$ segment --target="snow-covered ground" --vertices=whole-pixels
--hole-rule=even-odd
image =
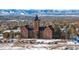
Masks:
[[[15,43],[5,43],[0,44],[0,50],[26,50],[31,49],[36,50],[34,49],[38,50],[42,49],[55,50],[79,50],[79,44],[75,44],[75,42],[71,41],[62,42],[64,41],[62,40],[53,40],[55,39],[49,40],[47,40],[43,39],[45,40],[41,39],[42,40],[38,39],[36,40],[35,38],[36,42],[44,42],[40,44],[24,44],[20,43],[20,44],[18,43],[16,44],[20,46],[18,46],[17,47]],[[59,42],[55,44],[56,43],[48,44],[50,41],[50,43],[53,42]],[[30,40],[31,40],[31,39],[27,39]],[[32,40],[33,40],[34,39],[32,39]],[[16,41],[15,40],[15,42],[16,42]],[[14,45],[15,44],[15,47]]]

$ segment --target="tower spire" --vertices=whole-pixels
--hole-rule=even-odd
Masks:
[[[39,20],[38,15],[35,16],[35,21]]]

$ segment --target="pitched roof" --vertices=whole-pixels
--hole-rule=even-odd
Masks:
[[[44,31],[46,27],[42,26],[40,27],[39,28],[40,31]]]
[[[28,30],[28,31],[32,31],[34,29],[29,27]]]

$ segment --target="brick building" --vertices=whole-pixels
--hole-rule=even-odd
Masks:
[[[52,39],[52,31],[49,26],[46,26],[45,31],[44,29],[43,35],[44,39]]]
[[[54,30],[52,26],[47,26],[43,25],[45,26],[40,26],[40,20],[37,15],[36,15],[35,19],[27,26],[23,26],[21,29],[21,34],[22,38],[29,38],[33,39],[31,38],[40,39],[52,39],[53,38],[53,34]]]
[[[27,26],[23,26],[22,28],[21,26],[21,38],[28,38],[28,30]]]

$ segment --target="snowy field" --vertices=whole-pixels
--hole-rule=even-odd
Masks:
[[[30,40],[35,40],[35,42],[31,44],[31,43],[20,43],[22,42],[19,43],[15,38],[14,41],[11,43],[0,43],[0,50],[29,50],[27,49],[32,50],[40,50],[44,49],[47,50],[45,49],[50,50],[79,50],[79,44],[72,41],[65,40],[57,39],[53,39],[49,40],[45,39],[20,39],[25,42],[25,40],[28,40],[28,42],[32,41]]]

